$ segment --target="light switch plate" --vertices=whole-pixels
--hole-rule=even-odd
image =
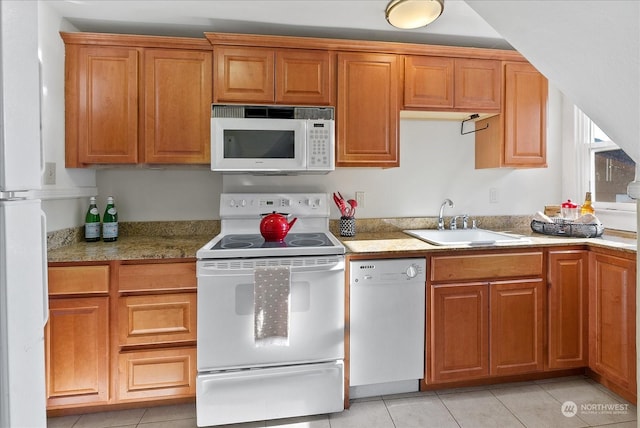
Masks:
[[[55,185],[56,183],[56,163],[54,162],[46,162],[45,165],[45,169],[43,177],[43,184],[48,185]]]

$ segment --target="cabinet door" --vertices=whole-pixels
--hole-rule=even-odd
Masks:
[[[589,330],[590,366],[593,370],[622,387],[635,393],[636,377],[636,352],[635,348],[636,332],[636,321],[635,316],[636,294],[635,288],[636,284],[635,261],[597,253],[590,253],[589,281],[590,285],[589,310]]]
[[[489,296],[487,283],[468,284],[436,285],[430,286],[430,308],[427,365],[427,373],[433,383],[442,381],[463,380],[487,376],[489,372],[488,345],[489,341],[488,322]]]
[[[441,57],[417,56],[407,56],[405,59],[404,107],[425,108],[431,107],[444,108],[454,108],[454,84],[453,80],[454,70],[454,59]]]
[[[514,166],[541,167],[546,166],[546,108],[548,92],[547,80],[529,63],[505,63],[504,144],[504,166]]]
[[[49,299],[50,315],[45,334],[48,408],[78,404],[91,404],[106,403],[109,399],[109,373],[108,297],[93,297],[91,298],[75,298]]]
[[[523,280],[503,282],[496,282],[491,284],[490,323],[490,334],[491,375],[506,375],[542,371],[544,364],[544,311],[543,307],[545,298],[542,278],[537,280]]]
[[[549,369],[584,367],[588,365],[588,327],[587,323],[588,297],[588,250],[568,250],[566,251],[550,251],[548,257],[548,365]]]
[[[214,102],[274,103],[274,51],[267,48],[214,46]]]
[[[454,106],[458,109],[470,109],[473,111],[494,111],[499,112],[501,104],[502,68],[501,62],[496,60],[470,59],[463,59],[457,58],[455,61],[455,84]]]
[[[139,91],[138,50],[134,48],[112,47],[79,47],[77,61],[73,61],[73,53],[67,64],[66,105],[68,110],[66,118],[67,130],[67,150],[77,150],[79,165],[66,165],[72,167],[84,164],[129,163],[136,163],[138,158],[138,99]]]
[[[286,50],[276,50],[275,59],[275,75],[276,79],[275,90],[275,102],[292,105],[331,105],[334,98],[333,92],[335,88],[335,73],[333,65],[332,55],[327,51],[301,50],[296,49]]]
[[[145,53],[144,96],[144,163],[155,163],[209,164],[210,160],[210,108],[212,100],[212,52],[169,49],[147,49]]]
[[[360,166],[399,167],[398,133],[399,121],[399,86],[401,81],[398,69],[398,59],[396,55],[364,53],[339,53],[338,59],[337,148],[336,166]]]

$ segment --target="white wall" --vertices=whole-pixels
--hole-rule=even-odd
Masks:
[[[222,175],[205,170],[154,170],[138,168],[98,170],[97,182],[102,202],[110,194],[115,197],[122,221],[209,219],[218,218],[219,192],[313,191],[330,192],[339,191],[347,198],[354,197],[356,191],[365,191],[365,206],[358,209],[359,218],[435,216],[444,198],[451,198],[456,205],[447,214],[494,215],[532,215],[547,204],[560,204],[561,198],[561,94],[552,88],[549,98],[548,168],[518,170],[514,169],[498,169],[478,170],[474,169],[474,134],[460,136],[460,122],[402,120],[400,128],[401,168],[342,168],[323,176],[302,176],[268,177],[244,175]],[[492,187],[498,190],[499,203],[489,203],[489,191]],[[338,218],[338,211],[332,207],[332,218]]]
[[[41,61],[41,75],[43,90],[41,103],[42,119],[42,134],[45,162],[56,162],[56,185],[43,185],[43,190],[48,191],[53,195],[53,199],[47,199],[43,201],[43,209],[47,215],[47,227],[49,231],[62,229],[83,224],[87,198],[66,197],[58,200],[55,195],[59,193],[70,195],[87,193],[82,189],[95,187],[95,171],[87,169],[64,169],[65,149],[64,140],[65,136],[64,129],[65,125],[64,114],[64,44],[58,31],[77,31],[64,20],[45,2],[39,1],[38,6],[38,35],[39,53]]]

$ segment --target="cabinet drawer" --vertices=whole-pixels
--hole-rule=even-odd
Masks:
[[[119,357],[119,368],[118,397],[119,401],[152,399],[162,397],[168,397],[175,398],[195,396],[196,362],[196,347],[188,348],[179,348],[121,353]]]
[[[196,341],[196,293],[181,293],[179,294],[169,294],[150,296],[133,296],[121,297],[118,302],[119,322],[119,344],[124,345],[136,345],[188,341]]]
[[[521,277],[541,276],[543,272],[543,252],[530,252],[528,253],[504,253],[472,255],[438,256],[432,257],[430,273],[430,279],[434,282],[446,281],[475,280]]]
[[[99,266],[87,266],[53,267],[48,267],[48,283],[49,295],[89,294],[102,293],[108,293],[109,289],[109,266],[105,265]]]
[[[196,289],[197,285],[196,274],[196,267],[195,262],[190,262],[186,263],[171,263],[157,264],[153,263],[129,265],[122,265],[119,270],[119,284],[118,288],[120,292],[137,291],[147,291],[167,289]]]

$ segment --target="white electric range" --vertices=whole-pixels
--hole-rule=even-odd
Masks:
[[[344,343],[345,248],[329,230],[330,199],[328,194],[317,193],[239,194],[221,194],[220,214],[221,232],[197,252],[198,301],[197,358],[198,367],[196,401],[198,426],[206,426],[336,412],[344,410],[344,375],[343,371]],[[259,231],[261,216],[274,211],[296,219],[284,242],[265,242]],[[276,312],[270,314],[261,304],[272,295],[264,292],[260,275],[266,272],[284,275],[285,293],[276,298]],[[273,328],[279,332],[278,340],[263,342],[262,328]],[[269,326],[271,318],[279,320]]]

